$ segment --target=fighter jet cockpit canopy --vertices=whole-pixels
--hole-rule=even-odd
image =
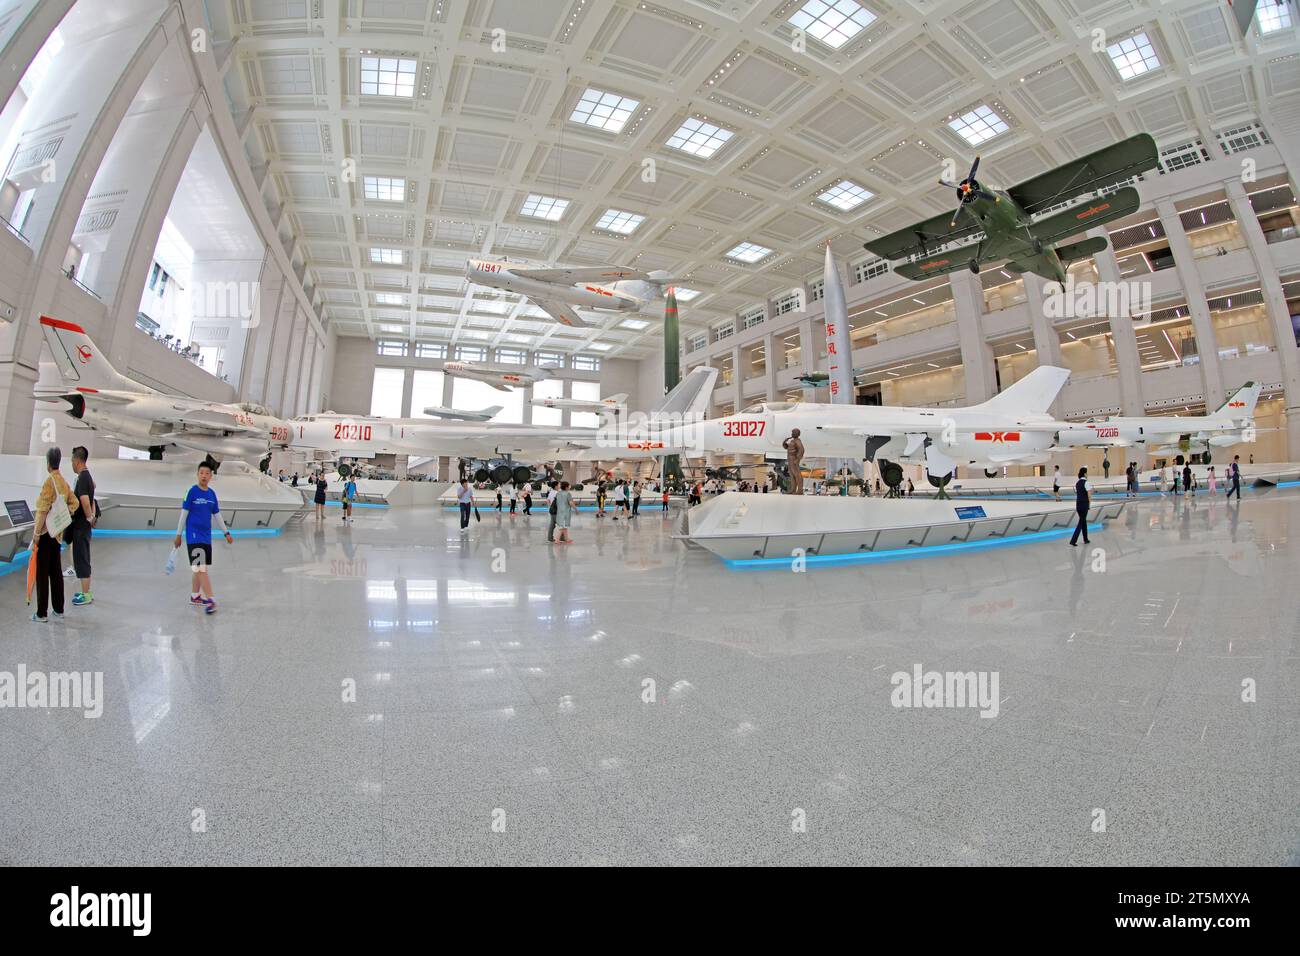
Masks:
[[[739,414],[748,415],[759,415],[777,412],[787,412],[795,410],[799,403],[791,402],[759,402],[742,410]]]
[[[242,402],[237,405],[241,410],[250,414],[269,417],[271,416],[270,411],[263,406],[259,404],[251,402]]]

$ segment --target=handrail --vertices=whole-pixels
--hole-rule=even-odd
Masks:
[[[30,246],[30,241],[22,231],[5,217],[0,216],[0,222],[3,222],[4,226],[18,238],[26,244]]]

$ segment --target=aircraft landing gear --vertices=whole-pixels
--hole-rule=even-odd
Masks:
[[[994,478],[998,476],[999,472],[995,469],[984,469],[984,474],[986,478]]]
[[[969,269],[971,273],[977,275],[980,273],[980,269],[979,262],[973,258],[969,263]]]
[[[1035,237],[1032,241],[1032,247],[1034,255],[1041,255],[1043,251],[1043,245],[1041,239]]]
[[[163,460],[164,446],[149,446],[148,450],[149,460],[154,461],[159,461]]]
[[[931,475],[927,471],[927,476],[930,484],[938,490],[935,500],[950,500],[950,496],[946,493],[946,488],[952,478],[951,474],[940,476]]]
[[[881,478],[888,490],[884,497],[888,499],[904,497],[901,487],[904,480],[904,473],[902,468],[898,463],[883,459],[880,459],[877,464]]]

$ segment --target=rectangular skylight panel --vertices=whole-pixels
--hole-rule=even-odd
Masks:
[[[1158,57],[1150,40],[1144,31],[1109,46],[1107,50],[1122,80],[1126,81],[1157,68],[1161,65]]]
[[[667,145],[703,159],[709,158],[733,136],[732,132],[704,120],[689,116],[667,141]]]
[[[973,110],[950,121],[948,125],[971,146],[978,146],[1000,134],[1008,131],[1009,125],[987,105],[980,105]]]
[[[363,181],[363,190],[365,199],[393,202],[405,201],[406,183],[404,178],[369,176],[364,176]]]
[[[528,194],[520,210],[521,215],[551,221],[557,221],[561,219],[569,204],[568,200],[536,194]]]
[[[634,232],[645,220],[644,216],[611,208],[606,211],[596,223],[596,228],[624,235],[628,235]]]
[[[362,56],[361,61],[361,93],[367,95],[413,98],[416,72],[416,60],[392,57],[378,57]]]
[[[762,260],[772,253],[771,249],[754,243],[742,242],[734,247],[726,253],[726,257],[748,264],[752,264]]]
[[[849,180],[844,180],[817,196],[819,200],[843,211],[850,211],[874,196],[871,192]]]
[[[569,117],[571,121],[615,133],[621,131],[640,104],[637,100],[592,88],[587,88]]]
[[[877,17],[855,0],[809,0],[789,18],[788,23],[834,49],[838,49],[867,27]]]

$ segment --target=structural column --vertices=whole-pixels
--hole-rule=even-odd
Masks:
[[[1133,298],[1119,294],[1113,300],[1125,305],[1120,311],[1108,316],[1116,358],[1120,400],[1123,416],[1142,416],[1145,410],[1141,381],[1141,363],[1136,341],[1132,317],[1128,310]],[[1113,248],[1108,241],[1106,248],[1094,256],[1100,283],[1120,289],[1122,280]],[[1089,238],[1109,238],[1107,231],[1101,226],[1087,232]],[[1102,297],[1099,288],[1098,301],[1112,301],[1112,297]]]
[[[985,338],[981,322],[984,309],[983,289],[978,277],[965,270],[951,274],[950,278],[968,403],[975,404],[993,397],[998,391],[993,350]]]
[[[1268,244],[1242,182],[1234,178],[1225,183],[1226,193],[1240,232],[1246,242],[1260,280],[1262,297],[1271,324],[1275,345],[1282,369],[1287,428],[1288,456],[1294,457],[1300,449],[1300,354],[1280,278],[1273,263]]]
[[[1176,206],[1170,198],[1156,201],[1156,210],[1162,222],[1183,288],[1196,337],[1205,403],[1208,410],[1216,409],[1224,400],[1225,394],[1220,367],[1216,337],[1203,285],[1195,264],[1195,257],[1182,225]]]

